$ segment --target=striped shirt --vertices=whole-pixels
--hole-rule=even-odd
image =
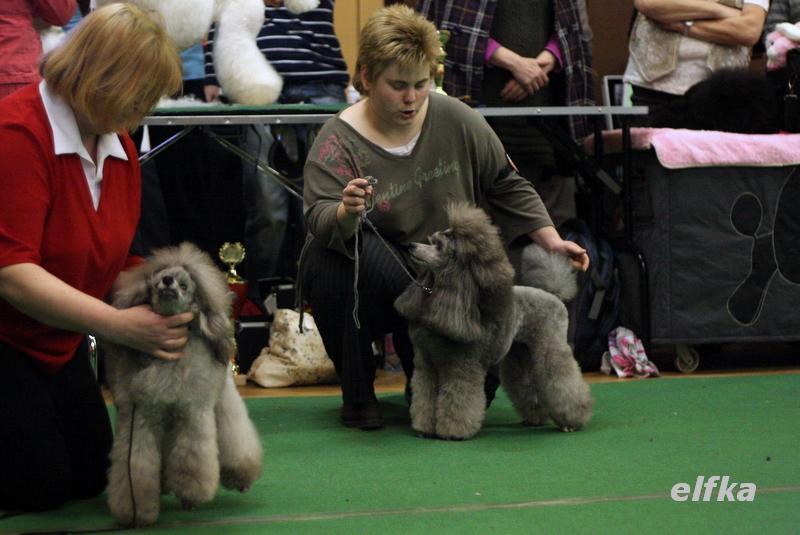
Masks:
[[[349,80],[349,75],[334,28],[334,0],[321,0],[319,7],[298,15],[294,14],[284,7],[275,8],[265,7],[265,21],[257,38],[258,47],[270,63],[283,78],[286,84],[301,84],[310,82],[327,83],[338,83],[345,87]],[[213,55],[214,28],[211,28],[205,50],[205,66],[207,83],[218,85],[214,72]]]

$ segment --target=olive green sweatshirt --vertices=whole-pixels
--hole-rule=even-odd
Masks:
[[[330,247],[352,258],[354,243],[344,240],[336,220],[336,212],[345,186],[352,178],[372,176],[378,180],[373,193],[375,208],[367,215],[383,237],[401,245],[424,241],[433,232],[447,228],[446,205],[455,201],[467,201],[485,208],[507,242],[552,223],[541,200],[529,182],[511,168],[502,144],[482,116],[476,111],[454,98],[432,93],[419,138],[412,152],[406,156],[393,155],[361,135],[338,116],[329,119],[320,131],[310,151],[304,170],[304,199],[306,220],[311,233]]]

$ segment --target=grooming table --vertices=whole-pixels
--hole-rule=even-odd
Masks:
[[[746,342],[780,342],[800,340],[800,244],[800,135],[751,135],[633,128],[632,136],[634,175],[643,177],[626,200],[631,216],[626,219],[626,228],[647,261],[647,275],[642,317],[649,327],[650,342],[655,345],[681,345]]]
[[[258,166],[260,170],[272,176],[293,194],[298,194],[286,182],[283,176],[264,162],[257,159],[209,128],[215,126],[244,126],[256,124],[284,125],[297,124],[321,124],[348,105],[344,104],[326,105],[304,104],[276,104],[264,106],[248,106],[233,104],[199,104],[189,106],[156,108],[153,114],[144,119],[142,126],[184,126],[182,130],[140,157],[140,163],[144,163],[187,134],[195,127],[200,127],[214,139],[241,158]],[[544,118],[582,115],[594,118],[596,138],[602,140],[595,145],[594,155],[598,162],[602,160],[603,150],[602,138],[599,134],[606,117],[615,116],[620,118],[622,136],[621,140],[623,153],[625,157],[622,176],[623,184],[619,184],[598,165],[594,168],[595,179],[617,194],[622,190],[629,174],[630,134],[627,118],[648,113],[647,107],[609,106],[551,106],[547,107],[475,107],[476,111],[487,117],[527,116]],[[547,129],[551,136],[559,137],[562,143],[573,144],[565,139],[565,133]],[[578,159],[586,159],[585,155],[579,145],[574,145],[573,156]]]
[[[573,156],[587,171],[593,192],[605,187],[617,194],[626,189],[631,181],[625,179],[630,175],[630,130],[627,119],[632,116],[647,114],[647,107],[600,106],[578,107],[476,107],[476,111],[487,117],[529,116],[542,118],[543,131],[553,139],[572,152]],[[219,127],[236,127],[243,128],[257,124],[280,125],[320,125],[347,105],[278,104],[266,106],[248,106],[221,104],[207,105],[199,104],[179,107],[159,107],[142,122],[145,126],[179,126],[181,130],[139,158],[142,164],[149,160],[196,128],[201,129],[203,133],[246,162],[257,167],[260,171],[276,180],[288,193],[302,200],[302,194],[295,184],[265,162],[243,150],[219,131]],[[622,127],[621,144],[625,156],[622,175],[622,183],[605,172],[600,164],[603,154],[602,140],[594,149],[594,161],[562,130],[550,125],[546,118],[570,116],[583,115],[593,118],[597,139],[608,116],[618,116]]]

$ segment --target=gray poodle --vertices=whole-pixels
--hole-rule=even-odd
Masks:
[[[413,395],[410,410],[413,429],[422,436],[449,439],[469,439],[481,429],[486,409],[484,382],[488,368],[500,362],[501,383],[526,424],[542,425],[551,417],[562,431],[575,431],[590,419],[593,400],[567,342],[567,309],[557,296],[541,289],[513,285],[514,271],[505,252],[497,229],[483,210],[458,203],[448,208],[450,229],[430,235],[429,244],[413,244],[411,248],[412,263],[418,268],[420,284],[431,289],[430,295],[418,285],[412,284],[395,301],[396,310],[409,321],[409,331],[415,352],[414,371],[411,381]],[[546,261],[562,272],[571,270],[567,259],[557,260],[547,253],[532,251],[527,261]],[[568,281],[574,277],[560,275],[560,281]]]
[[[114,291],[112,304],[120,309],[149,303],[156,312],[167,316],[189,310],[194,313],[188,342],[179,361],[164,361],[124,346],[109,345],[106,352],[106,376],[117,409],[116,430],[109,473],[108,502],[112,514],[124,525],[147,525],[157,521],[161,493],[173,492],[187,509],[213,499],[221,482],[223,486],[244,491],[260,476],[263,452],[259,438],[233,382],[228,362],[235,348],[230,317],[231,297],[225,277],[207,255],[188,242],[179,246],[157,250],[150,261],[134,270],[123,285]]]

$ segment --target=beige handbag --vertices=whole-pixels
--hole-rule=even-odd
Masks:
[[[333,383],[337,381],[337,376],[332,362],[326,354],[323,343],[313,319],[308,313],[304,313],[302,334],[299,329],[299,314],[292,309],[277,309],[271,326],[268,344],[254,361],[248,373],[248,379],[264,387],[282,387],[296,385],[307,385]]]

